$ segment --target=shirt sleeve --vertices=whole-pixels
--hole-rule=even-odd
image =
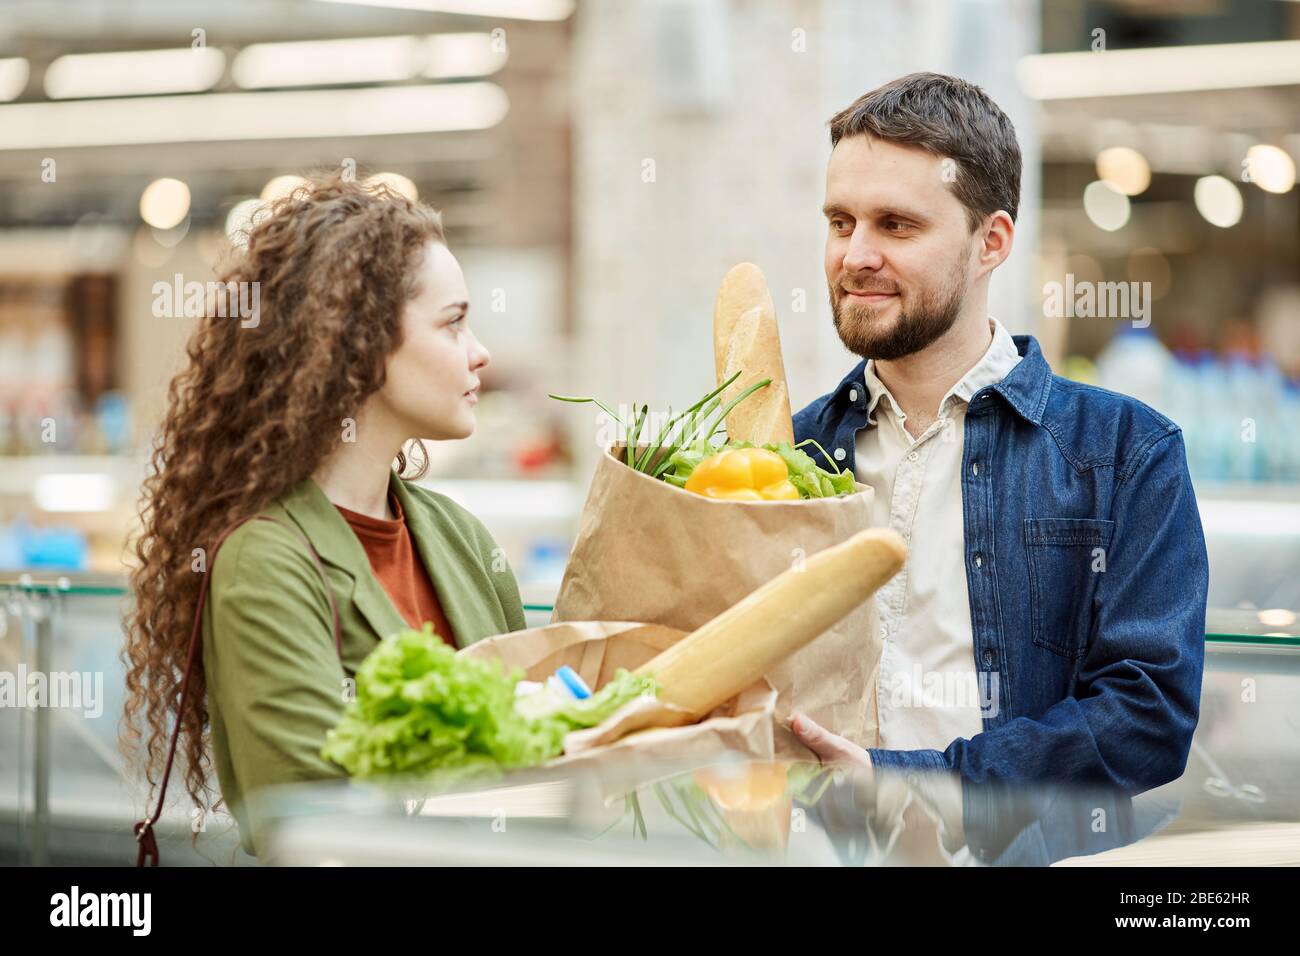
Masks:
[[[1117,527],[1106,558],[1091,642],[1080,664],[1076,691],[1035,718],[1017,717],[996,729],[952,742],[945,751],[869,749],[873,764],[881,768],[916,768],[954,771],[973,783],[1038,781],[1109,786],[1132,795],[1171,782],[1183,773],[1198,717],[1204,654],[1204,630],[1208,583],[1208,562],[1200,519],[1187,466],[1181,432],[1175,429],[1157,438],[1117,487],[1112,515]],[[973,822],[969,799],[964,824],[969,832]]]

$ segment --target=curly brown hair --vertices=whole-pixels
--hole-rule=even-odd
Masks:
[[[208,782],[210,760],[205,682],[201,658],[195,661],[185,713],[178,713],[190,633],[202,576],[194,568],[195,548],[205,554],[235,520],[258,513],[278,496],[312,474],[334,448],[329,439],[385,381],[385,359],[401,342],[401,308],[417,291],[417,271],[430,241],[446,244],[439,213],[382,185],[370,186],[341,174],[316,172],[289,195],[278,200],[245,231],[246,243],[217,271],[220,282],[187,345],[188,364],[170,382],[166,412],[155,441],[140,501],[140,527],[128,551],[135,565],[129,580],[135,601],[125,616],[126,701],[121,740],[122,752],[144,773],[152,800],[167,758],[170,721],[180,722],[178,759],[184,763],[186,792],[205,813],[220,802]],[[259,311],[257,323],[240,322],[237,296],[240,283],[256,283]],[[409,462],[399,453],[396,470],[404,474]]]

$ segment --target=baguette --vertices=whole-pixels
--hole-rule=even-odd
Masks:
[[[721,395],[722,403],[727,403],[754,382],[770,378],[771,383],[746,399],[727,415],[726,428],[728,441],[749,441],[759,445],[771,442],[794,442],[791,411],[774,305],[761,271],[752,263],[741,263],[730,270],[723,279],[715,304],[714,325],[714,345],[716,384],[720,385],[739,370],[741,377]]]
[[[682,708],[698,720],[751,685],[767,672],[840,621],[870,597],[903,566],[908,551],[901,535],[888,527],[861,531],[846,541],[808,557],[801,568],[788,569],[636,670],[637,675],[652,674],[660,685],[659,699]]]

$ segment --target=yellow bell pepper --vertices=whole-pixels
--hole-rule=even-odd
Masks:
[[[686,490],[712,498],[743,501],[786,500],[797,500],[801,497],[789,478],[789,471],[783,459],[775,453],[761,448],[728,449],[704,459],[693,471],[685,485]]]

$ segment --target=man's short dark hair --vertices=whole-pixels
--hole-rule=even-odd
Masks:
[[[921,71],[901,77],[865,94],[829,121],[832,148],[845,136],[867,134],[888,142],[917,146],[955,161],[953,192],[965,208],[971,231],[989,214],[1004,209],[1014,222],[1018,209],[1022,159],[1012,122],[980,87],[955,77]]]

